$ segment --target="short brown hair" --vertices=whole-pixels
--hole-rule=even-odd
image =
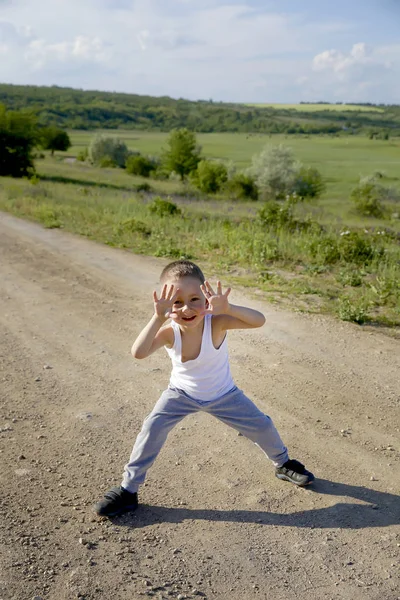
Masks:
[[[164,284],[167,279],[178,279],[186,277],[192,277],[198,279],[203,285],[205,281],[205,278],[201,270],[197,265],[190,261],[186,260],[179,260],[171,263],[166,266],[163,270],[160,277],[160,282]]]

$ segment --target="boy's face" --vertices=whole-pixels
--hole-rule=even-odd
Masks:
[[[204,311],[206,307],[206,299],[201,290],[201,283],[197,278],[189,277],[185,277],[175,280],[170,280],[166,281],[167,285],[174,285],[175,293],[179,287],[178,295],[174,303],[172,310],[178,317],[173,319],[181,326],[193,328],[200,324],[204,317]]]

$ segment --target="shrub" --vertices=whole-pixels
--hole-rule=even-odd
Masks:
[[[176,216],[181,215],[181,211],[177,205],[167,200],[163,199],[157,196],[149,206],[149,210],[154,214],[161,217],[172,216]]]
[[[93,138],[90,144],[88,151],[89,159],[95,164],[100,164],[102,160],[107,158],[115,165],[121,168],[125,167],[126,161],[129,155],[128,149],[125,143],[116,138],[111,137],[107,137],[103,135],[98,135]]]
[[[98,165],[101,168],[113,168],[117,167],[117,165],[115,161],[110,157],[108,156],[104,156],[99,160]]]
[[[326,189],[326,185],[319,171],[315,168],[302,166],[298,171],[294,185],[294,192],[301,198],[318,198]]]
[[[286,205],[283,205],[275,201],[265,202],[263,208],[259,211],[258,215],[262,225],[269,227],[273,227],[286,226],[293,221],[292,212],[290,207]]]
[[[151,229],[143,222],[134,218],[130,218],[118,224],[115,228],[115,232],[119,235],[125,233],[138,233],[147,236],[151,235]]]
[[[352,190],[350,198],[354,203],[358,213],[364,216],[379,218],[382,218],[384,213],[384,208],[382,202],[384,195],[384,188],[373,179],[371,180],[366,180],[362,181]]]
[[[337,313],[341,320],[346,321],[362,324],[369,320],[367,312],[367,307],[364,302],[360,301],[357,302],[346,296],[338,299],[339,301],[337,309]]]
[[[312,238],[308,245],[308,249],[311,256],[317,260],[319,264],[334,264],[340,262],[362,265],[370,263],[373,259],[381,257],[384,251],[383,247],[365,234],[355,231],[344,231],[339,236],[332,234],[325,234]]]
[[[294,190],[299,165],[297,164],[292,150],[284,145],[266,146],[264,150],[258,155],[253,156],[251,166],[248,170],[248,174],[253,178],[259,190],[274,199],[283,199]]]
[[[347,267],[347,268],[342,269],[336,277],[339,283],[340,283],[344,286],[358,287],[362,285],[363,281],[363,277],[364,273],[356,269]]]
[[[338,238],[338,248],[341,261],[357,264],[366,264],[376,257],[382,254],[383,249],[380,245],[378,246],[372,239],[368,238],[366,234],[361,233],[357,231],[343,231]]]
[[[139,184],[138,184],[135,188],[137,192],[142,192],[147,193],[151,192],[153,188],[152,188],[150,184],[146,182],[143,183]]]
[[[80,150],[76,157],[77,160],[83,162],[85,162],[88,158],[88,148],[84,148],[83,150]]]
[[[224,164],[217,161],[201,160],[193,177],[193,184],[205,193],[214,193],[218,192],[227,180],[227,170]]]
[[[125,164],[127,173],[134,175],[145,177],[149,177],[152,171],[156,170],[156,166],[152,160],[144,156],[140,155],[134,155],[128,157]]]
[[[246,200],[244,199],[258,200],[258,189],[256,184],[253,178],[249,174],[241,173],[236,173],[227,181],[227,189],[235,198]]]
[[[312,258],[314,258],[318,264],[329,265],[337,263],[340,259],[340,254],[336,237],[332,235],[324,235],[310,239],[308,246],[308,250]]]

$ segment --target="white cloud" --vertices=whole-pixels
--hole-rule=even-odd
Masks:
[[[36,70],[44,68],[48,63],[77,61],[81,63],[85,62],[106,63],[110,60],[111,54],[103,42],[98,38],[91,38],[80,35],[70,42],[63,42],[51,44],[42,39],[37,39],[30,42],[24,56],[28,63]]]
[[[313,69],[316,71],[325,71],[332,72],[336,75],[338,79],[343,79],[352,78],[355,73],[365,73],[366,70],[373,69],[377,67],[384,68],[388,68],[388,63],[377,58],[365,43],[354,44],[349,54],[345,54],[337,50],[328,50],[321,53],[314,57],[313,62]]]
[[[393,102],[400,97],[400,45],[373,47],[362,42],[354,44],[351,50],[347,53],[334,49],[324,51],[315,56],[312,62],[312,71],[309,75],[306,85],[306,94],[322,99],[329,98],[359,102],[363,101],[380,102]]]

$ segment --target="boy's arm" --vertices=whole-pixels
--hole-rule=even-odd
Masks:
[[[229,302],[228,297],[232,288],[228,288],[224,294],[222,291],[221,281],[217,281],[217,288],[216,293],[207,280],[204,284],[201,288],[204,295],[207,300],[209,308],[205,312],[214,315],[220,330],[254,328],[261,327],[265,322],[265,318],[262,313],[253,309],[247,307],[234,305]]]
[[[179,291],[174,289],[174,285],[169,286],[165,284],[162,289],[160,296],[158,298],[156,291],[153,292],[154,310],[153,316],[149,322],[139,335],[132,346],[131,353],[134,358],[141,359],[145,358],[153,353],[160,348],[165,345],[172,347],[174,340],[174,335],[172,327],[162,327],[168,319],[178,292]]]
[[[247,307],[229,304],[229,310],[224,314],[218,315],[217,319],[218,319],[220,326],[222,330],[256,328],[263,326],[266,320],[264,315],[260,312]]]
[[[147,357],[163,346],[173,346],[173,332],[171,327],[163,327],[166,320],[161,318],[156,315],[154,315],[138,336],[132,346],[131,353],[134,358],[139,359],[143,359]]]

